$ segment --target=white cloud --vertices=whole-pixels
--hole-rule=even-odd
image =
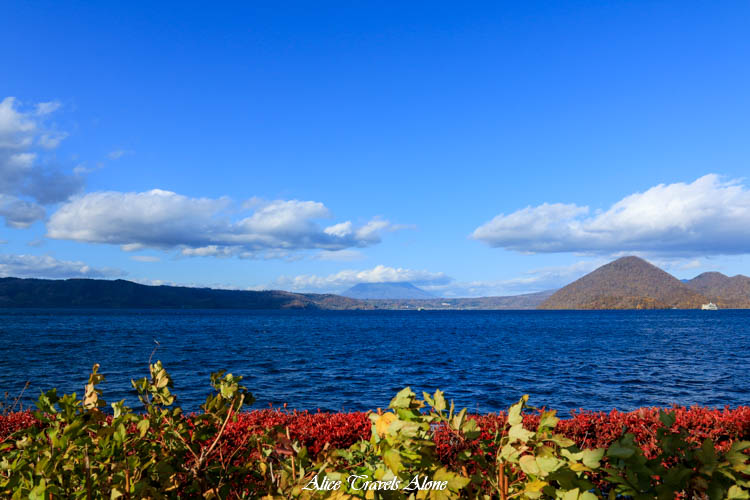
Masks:
[[[142,193],[96,192],[76,197],[61,206],[50,218],[47,227],[48,237],[92,243],[117,244],[127,251],[144,248],[177,249],[185,256],[238,256],[244,258],[262,258],[271,253],[276,256],[281,252],[315,249],[332,251],[355,247],[365,247],[380,242],[380,232],[390,229],[387,221],[375,219],[358,228],[348,221],[323,228],[316,221],[332,216],[322,203],[312,201],[284,200],[246,204],[240,209],[228,198],[192,198],[169,191],[156,189]]]
[[[644,192],[630,195],[617,202],[605,211],[596,211],[592,214],[589,207],[572,204],[544,204],[534,207],[527,207],[507,215],[501,214],[475,230],[472,237],[493,246],[522,252],[581,252],[585,253],[650,252],[671,255],[696,255],[742,254],[750,252],[750,191],[738,181],[722,181],[716,174],[709,174],[689,183],[660,184]]]
[[[378,265],[371,269],[361,270],[345,270],[325,276],[311,275],[300,275],[293,277],[283,276],[265,288],[280,288],[298,291],[325,291],[340,290],[361,283],[409,282],[418,286],[433,284],[446,284],[453,280],[441,272],[436,273],[423,270],[416,270],[401,268],[395,268],[382,265]]]
[[[179,282],[175,281],[137,277],[129,277],[128,280],[137,283],[149,286],[168,286],[175,287],[198,288],[208,288],[222,290],[257,291],[265,290],[264,288],[252,287],[246,287],[219,282]]]
[[[132,151],[128,150],[119,149],[117,150],[111,151],[111,152],[107,154],[107,157],[112,160],[116,160],[121,158],[126,155],[134,153]]]
[[[30,146],[33,142],[33,133],[37,127],[34,117],[31,114],[22,112],[17,109],[15,97],[6,97],[0,103],[0,148],[7,149],[22,149]]]
[[[67,133],[59,132],[54,133],[44,133],[40,135],[37,141],[40,146],[45,149],[56,149],[60,144],[68,135]]]
[[[45,212],[44,208],[37,204],[9,195],[0,194],[0,216],[4,217],[6,226],[13,228],[27,228],[36,221],[44,218]]]
[[[313,257],[315,260],[339,262],[348,262],[362,260],[364,257],[363,253],[359,251],[350,249],[344,249],[342,250],[330,251],[324,250],[320,252]]]
[[[282,276],[272,283],[256,287],[258,289],[278,288],[300,292],[340,292],[359,283],[409,282],[439,297],[474,297],[515,295],[559,288],[608,262],[604,258],[576,262],[570,265],[540,268],[527,271],[517,276],[506,279],[462,282],[457,281],[443,273],[392,267],[381,265],[366,270],[346,270],[324,276],[309,274],[290,277]]]
[[[510,278],[495,280],[460,282],[452,282],[447,284],[422,286],[424,289],[438,296],[447,297],[478,297],[515,295],[538,292],[560,288],[601,266],[607,263],[607,259],[595,259],[593,260],[579,261],[567,266],[553,266],[530,270]]]
[[[0,276],[7,277],[60,279],[65,278],[100,278],[122,276],[122,271],[109,268],[93,268],[80,261],[69,261],[59,260],[50,256],[20,255],[0,254]]]
[[[228,257],[233,255],[233,250],[229,247],[214,245],[209,245],[207,246],[192,248],[183,248],[181,252],[183,256],[208,257]]]
[[[362,241],[375,243],[379,241],[381,231],[385,230],[389,226],[389,222],[381,219],[374,219],[355,231],[356,239]]]
[[[139,262],[149,263],[158,262],[161,260],[160,258],[155,256],[142,255],[131,256],[131,260]]]
[[[57,101],[53,101],[49,102],[41,102],[36,105],[36,114],[40,116],[50,114],[56,111],[61,107],[61,103]]]
[[[324,231],[327,234],[339,237],[345,237],[353,233],[352,227],[352,223],[349,221],[347,221],[342,223],[336,224],[325,228]]]
[[[11,97],[7,97],[0,101],[0,197],[0,216],[4,217],[7,227],[24,228],[47,215],[44,206],[65,200],[81,189],[83,182],[81,177],[64,173],[52,164],[42,162],[39,152],[56,148],[67,135],[63,132],[47,129],[45,125],[45,117],[59,108],[59,102],[45,102],[32,107],[24,107]]]

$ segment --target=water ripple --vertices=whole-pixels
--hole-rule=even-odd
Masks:
[[[161,359],[173,376],[178,400],[187,410],[197,410],[210,389],[208,374],[221,368],[242,375],[261,406],[286,404],[298,409],[361,410],[387,406],[394,393],[408,384],[418,393],[443,388],[448,398],[472,411],[491,412],[502,410],[528,392],[534,405],[558,408],[564,416],[569,409],[626,410],[641,406],[697,405],[732,406],[749,404],[750,372],[746,370],[750,340],[750,311],[720,311],[707,314],[701,311],[543,312],[378,311],[366,312],[103,310],[1,310],[0,315],[0,392],[19,394],[26,380],[32,381],[25,400],[28,404],[43,390],[53,387],[65,392],[81,391],[92,364],[99,363],[107,379],[102,388],[108,401],[123,399],[136,406],[129,379],[144,377],[148,358],[158,341],[155,359]]]

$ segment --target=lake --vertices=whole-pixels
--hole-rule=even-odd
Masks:
[[[130,379],[146,376],[148,358],[159,343],[153,360],[160,359],[174,379],[178,402],[187,410],[196,410],[210,390],[209,373],[221,369],[245,376],[245,383],[257,399],[254,408],[287,403],[290,409],[363,410],[387,406],[392,396],[407,384],[416,391],[441,389],[460,406],[475,412],[491,412],[504,409],[528,392],[531,404],[559,409],[628,410],[643,406],[698,405],[722,407],[749,404],[750,311],[311,311],[163,310],[56,310],[0,309],[0,391],[16,397],[28,379],[31,383],[23,398],[27,405],[43,390],[55,387],[61,392],[82,391],[92,364],[99,363],[107,381],[101,386],[108,402],[124,399],[134,407],[137,401],[130,389]]]

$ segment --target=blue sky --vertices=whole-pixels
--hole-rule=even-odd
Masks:
[[[335,292],[362,281],[412,281],[442,296],[522,293],[560,286],[621,254],[641,254],[682,278],[708,270],[750,274],[750,179],[750,92],[750,4],[742,0],[711,4],[703,2],[562,2],[474,3],[254,2],[209,6],[204,3],[144,3],[9,2],[0,18],[0,40],[5,48],[0,83],[0,153],[0,274],[29,277],[119,277],[143,282]]]

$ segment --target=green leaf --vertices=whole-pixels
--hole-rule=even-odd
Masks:
[[[676,422],[676,415],[673,413],[669,413],[662,410],[659,413],[659,419],[663,425],[667,428],[671,428]]]
[[[559,468],[562,464],[562,462],[553,456],[537,456],[536,461],[538,465],[541,470],[548,473],[553,472]]]
[[[618,441],[613,442],[607,450],[607,456],[615,458],[625,459],[631,457],[635,452],[634,448],[629,448],[623,447]]]
[[[508,438],[510,443],[518,441],[525,443],[532,437],[534,436],[534,432],[529,431],[525,429],[521,423],[511,426],[508,434]]]
[[[413,400],[416,396],[409,386],[398,392],[397,394],[390,403],[389,407],[394,409],[401,408],[409,408]]]
[[[566,448],[574,445],[576,443],[570,439],[559,434],[556,434],[549,437],[548,440],[554,443],[563,448]]]
[[[435,472],[432,479],[434,481],[447,481],[447,489],[453,492],[457,492],[469,484],[470,480],[471,479],[449,471],[444,466]]]
[[[81,430],[84,424],[83,420],[78,419],[74,421],[67,425],[63,431],[63,435],[74,435]]]
[[[703,442],[701,448],[697,451],[696,455],[700,462],[706,466],[715,466],[717,463],[717,457],[715,449],[712,441],[707,437]]]
[[[434,404],[433,406],[435,410],[439,412],[444,411],[447,407],[443,392],[438,389],[433,396]]]
[[[553,410],[542,413],[539,424],[539,428],[547,428],[554,429],[559,421],[559,418],[556,417],[556,411]]]
[[[534,456],[532,455],[524,455],[519,459],[519,464],[524,473],[528,475],[538,475],[541,471]]]
[[[40,483],[32,489],[29,493],[29,500],[45,500],[46,486],[46,482],[43,478]]]
[[[739,485],[732,485],[729,489],[727,495],[727,499],[730,500],[749,499],[750,497],[747,490],[742,489]]]
[[[148,431],[150,426],[150,422],[146,419],[141,419],[138,423],[136,427],[139,432],[139,436],[142,438],[145,436]]]
[[[520,453],[513,446],[509,444],[505,444],[500,450],[499,457],[507,461],[512,461]]]
[[[565,492],[562,496],[562,500],[578,500],[579,494],[579,490],[580,489],[576,488],[575,489],[569,490]]]
[[[519,401],[519,402],[511,406],[508,413],[508,424],[512,426],[522,423],[522,411],[525,406],[529,396],[525,394]]]
[[[457,430],[461,430],[466,417],[467,412],[467,408],[463,408],[458,414],[453,417],[451,424],[453,429]]]
[[[603,458],[605,450],[602,447],[597,449],[589,449],[583,450],[583,455],[582,460],[583,464],[592,469],[597,469],[600,465],[600,460]]]
[[[384,453],[383,458],[384,463],[391,469],[396,476],[403,468],[401,457],[398,451],[394,449],[389,449]]]

